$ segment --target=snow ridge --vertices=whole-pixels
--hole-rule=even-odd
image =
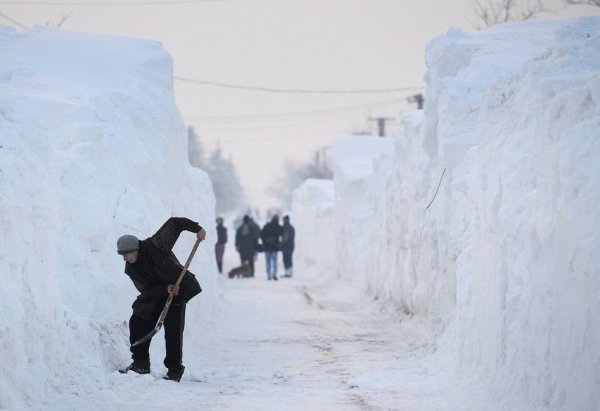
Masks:
[[[0,297],[0,311],[3,321],[0,343],[0,409],[43,408],[47,397],[97,390],[107,384],[107,373],[128,362],[129,352],[127,321],[136,290],[123,272],[123,261],[115,252],[117,238],[126,232],[144,238],[153,234],[166,219],[174,215],[186,216],[211,227],[214,218],[214,200],[210,183],[204,172],[192,170],[187,161],[186,130],[173,99],[171,58],[157,42],[74,33],[46,28],[37,28],[21,33],[3,28],[0,32],[0,80],[2,87],[0,98],[0,127],[2,134],[0,145],[0,226],[4,235],[0,247],[0,270],[5,278]],[[204,286],[214,282],[212,248],[203,246],[191,267]],[[201,328],[199,305],[210,307],[214,287],[207,286],[208,291],[189,304],[188,328]],[[194,242],[194,236],[182,234],[176,253],[184,262]],[[161,350],[159,342],[152,349]]]
[[[423,113],[401,113],[404,126],[393,139],[393,148],[387,148],[391,141],[373,138],[359,142],[340,141],[333,149],[335,200],[333,208],[338,276],[365,290],[369,295],[429,324],[431,337],[443,334],[443,341],[453,345],[457,380],[471,387],[472,396],[455,400],[460,409],[510,409],[593,410],[600,401],[600,321],[596,314],[600,308],[600,211],[600,58],[600,19],[593,17],[539,21],[505,24],[473,35],[454,29],[430,42],[427,52],[428,86]],[[347,150],[346,144],[361,145],[362,150]],[[380,151],[368,147],[380,145]]]

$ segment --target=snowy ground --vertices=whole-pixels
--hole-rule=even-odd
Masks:
[[[184,346],[184,359],[187,369],[181,384],[162,380],[162,332],[155,339],[152,375],[120,374],[116,371],[109,376],[109,387],[97,392],[80,393],[76,396],[66,394],[54,399],[48,408],[70,410],[86,408],[100,410],[266,410],[425,410],[448,409],[450,381],[448,370],[434,363],[431,344],[418,333],[419,327],[411,320],[393,321],[381,312],[378,306],[364,300],[347,285],[298,276],[269,283],[262,274],[264,265],[260,255],[255,279],[231,279],[221,275],[218,282],[221,292],[216,313],[209,321],[212,328],[206,330],[202,346]]]

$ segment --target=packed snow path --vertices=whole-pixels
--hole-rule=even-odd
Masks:
[[[390,320],[370,304],[357,302],[359,297],[349,288],[341,289],[337,282],[314,285],[311,280],[283,279],[273,283],[257,273],[254,279],[227,279],[224,275],[219,281],[222,303],[211,320],[213,328],[206,331],[205,342],[201,347],[184,346],[184,362],[187,368],[181,384],[163,381],[162,356],[153,355],[153,375],[119,374],[115,372],[110,379],[115,391],[114,404],[96,404],[95,408],[138,410],[411,410],[447,409],[448,380],[443,370],[422,348],[428,342],[418,335],[414,327]],[[156,338],[162,339],[162,331]]]

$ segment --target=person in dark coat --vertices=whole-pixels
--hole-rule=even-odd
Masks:
[[[277,254],[279,250],[280,240],[283,233],[283,229],[281,225],[279,225],[279,218],[276,213],[272,218],[270,222],[266,223],[261,232],[261,236],[266,260],[266,268],[268,280],[277,280]]]
[[[250,228],[252,228],[252,232],[256,238],[257,245],[260,239],[260,227],[252,217],[247,217],[250,218],[250,221],[248,221],[248,224],[250,224]],[[254,254],[255,260],[256,258],[256,254]]]
[[[184,268],[171,250],[182,232],[187,231],[195,233],[198,240],[203,241],[207,232],[197,223],[186,218],[174,217],[167,220],[153,236],[141,241],[132,235],[124,235],[117,240],[117,250],[126,263],[125,272],[140,293],[132,305],[133,311],[129,324],[131,344],[141,339],[153,330],[169,295],[174,295],[170,308],[164,322],[166,353],[164,364],[168,370],[165,379],[179,382],[185,369],[182,363],[182,349],[186,302],[202,291],[198,282],[191,272],[186,272],[179,286],[174,285]],[[141,374],[150,374],[149,341],[131,348],[133,363],[120,372],[124,373],[131,371]]]
[[[220,217],[216,219],[217,227],[216,225],[217,237],[217,241],[215,245],[215,255],[218,269],[219,273],[222,273],[223,263],[223,258],[225,247],[226,242],[227,244],[227,230],[223,223],[224,223],[223,219]]]
[[[290,223],[290,219],[288,215],[283,217],[283,232],[281,241],[280,248],[282,252],[283,260],[285,271],[283,277],[291,278],[293,274],[293,264],[292,257],[294,249],[295,237],[295,231],[294,227]]]
[[[243,224],[237,229],[236,234],[235,245],[240,257],[241,264],[247,263],[250,268],[251,276],[254,276],[254,257],[256,250],[258,239],[251,225],[249,216],[245,215],[243,218]]]

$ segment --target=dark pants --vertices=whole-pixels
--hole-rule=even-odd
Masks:
[[[215,255],[219,273],[222,273],[223,258],[225,246],[225,244],[217,244],[219,243],[215,244]]]
[[[183,334],[185,322],[185,313],[186,303],[180,296],[176,296],[173,300],[171,304],[164,323],[164,331],[166,347],[166,356],[164,360],[164,365],[169,369],[180,370],[182,363],[182,352]],[[131,316],[129,324],[130,332],[130,343],[132,344],[142,338],[153,330],[164,306],[166,299],[162,302],[159,306],[152,321],[147,321],[135,315]],[[133,361],[140,360],[149,360],[149,354],[150,340],[135,347],[131,347],[132,357]]]
[[[250,268],[251,272],[251,275],[254,276],[254,257],[255,253],[253,252],[240,252],[240,258],[241,264],[245,264],[243,263],[246,262]]]
[[[287,269],[291,268],[293,264],[292,260],[292,256],[293,252],[291,251],[282,251],[284,268]]]

